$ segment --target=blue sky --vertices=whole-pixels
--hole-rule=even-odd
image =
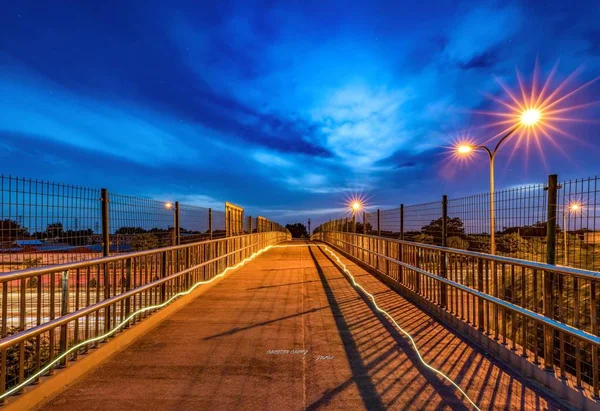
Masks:
[[[94,187],[102,186],[118,192],[218,207],[226,200],[245,206],[249,214],[261,214],[285,223],[312,219],[317,222],[341,215],[345,198],[357,192],[367,195],[371,206],[391,207],[487,190],[487,167],[484,160],[460,166],[447,163],[447,145],[464,133],[483,143],[492,130],[478,128],[485,120],[473,110],[496,110],[489,96],[506,97],[496,78],[515,90],[518,84],[515,68],[520,70],[526,83],[532,81],[533,68],[537,57],[543,79],[559,61],[555,83],[582,67],[568,87],[574,88],[600,75],[600,9],[596,2],[430,2],[265,1],[215,2],[183,1],[113,2],[84,1],[61,6],[47,2],[14,2],[0,14],[0,156],[3,173]],[[553,134],[568,156],[550,144],[514,151],[508,148],[498,156],[497,184],[500,188],[545,180],[551,172],[563,179],[595,175],[599,172],[598,123],[564,123],[564,129],[578,139]],[[597,82],[577,93],[573,105],[600,100]],[[572,116],[597,120],[598,105],[576,111]]]

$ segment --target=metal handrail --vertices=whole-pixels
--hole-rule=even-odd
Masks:
[[[382,258],[436,280],[460,289],[473,295],[504,307],[512,311],[536,321],[557,329],[584,341],[600,346],[600,337],[568,325],[549,318],[545,316],[482,292],[440,276],[403,262],[393,258],[342,240],[336,239],[336,241],[349,245],[376,256]]]
[[[516,265],[527,268],[546,271],[551,271],[557,273],[576,276],[590,280],[600,281],[600,273],[593,271],[576,268],[518,259],[510,257],[495,255],[484,253],[426,244],[380,236],[355,233],[351,233],[335,231],[323,231],[322,234],[331,233],[337,233],[350,234],[362,237],[388,241],[400,244],[404,244],[444,252],[448,252],[455,254],[508,264]]]
[[[67,324],[72,321],[93,313],[98,310],[124,300],[142,292],[173,280],[197,269],[218,261],[222,259],[240,252],[257,245],[261,245],[271,240],[264,240],[256,244],[252,244],[247,246],[230,252],[170,275],[140,286],[78,310],[64,315],[39,325],[0,339],[0,350],[4,349],[62,325]],[[176,247],[167,247],[171,249]]]
[[[260,234],[265,234],[269,232],[262,232],[221,238],[179,245],[170,246],[126,253],[118,254],[105,257],[101,257],[77,262],[72,262],[61,264],[23,269],[0,274],[0,283],[8,281],[12,281],[31,277],[41,275],[88,267],[100,264],[110,263],[128,259],[156,254],[189,248],[200,244],[204,245],[229,240],[239,239],[250,236]]]

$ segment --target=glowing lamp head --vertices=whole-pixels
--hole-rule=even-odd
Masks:
[[[173,207],[173,204],[169,202],[165,203],[165,208],[170,209],[174,208]]]
[[[362,207],[360,203],[361,202],[355,201],[351,204],[351,207],[354,212],[358,212],[361,208]]]
[[[572,212],[577,212],[581,210],[581,204],[577,203],[573,203],[569,205],[569,210]]]
[[[473,150],[473,146],[469,144],[466,144],[462,143],[464,144],[459,144],[456,149],[458,154],[463,154],[463,155],[471,153]]]
[[[540,110],[531,108],[533,109],[528,109],[524,111],[521,115],[521,119],[520,120],[523,125],[528,126],[532,126],[536,124],[540,119],[541,118],[541,114]]]

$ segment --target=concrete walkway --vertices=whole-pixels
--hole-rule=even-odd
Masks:
[[[116,355],[44,406],[44,410],[266,410],[339,409],[347,410],[410,409],[472,409],[455,389],[421,366],[409,343],[385,318],[377,314],[325,253],[317,247],[294,246],[272,249],[241,269],[231,273],[221,282],[168,319],[124,351]],[[396,320],[414,336],[426,360],[452,377],[482,409],[558,409],[557,405],[484,355],[473,348],[363,270],[342,258],[360,284],[376,296],[379,305],[393,314]]]

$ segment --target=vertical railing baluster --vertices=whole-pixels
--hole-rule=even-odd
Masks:
[[[598,300],[597,299],[597,282],[592,280],[590,283],[590,310],[591,332],[594,335],[599,336],[599,331],[597,309]],[[597,344],[592,344],[592,378],[593,394],[597,399],[600,395],[599,378],[598,373],[600,372],[599,367],[599,350]]]
[[[6,337],[7,333],[8,307],[8,282],[2,282],[2,300],[1,313],[0,334],[0,338]],[[0,396],[6,392],[7,366],[7,350],[3,348],[0,352]],[[4,399],[0,399],[0,403],[4,403]]]
[[[67,315],[69,310],[69,270],[62,271],[61,280],[61,316]],[[63,354],[67,351],[68,347],[68,323],[61,325],[60,329],[59,346],[59,353]],[[67,356],[64,356],[60,361],[60,367],[66,367],[68,360]]]

